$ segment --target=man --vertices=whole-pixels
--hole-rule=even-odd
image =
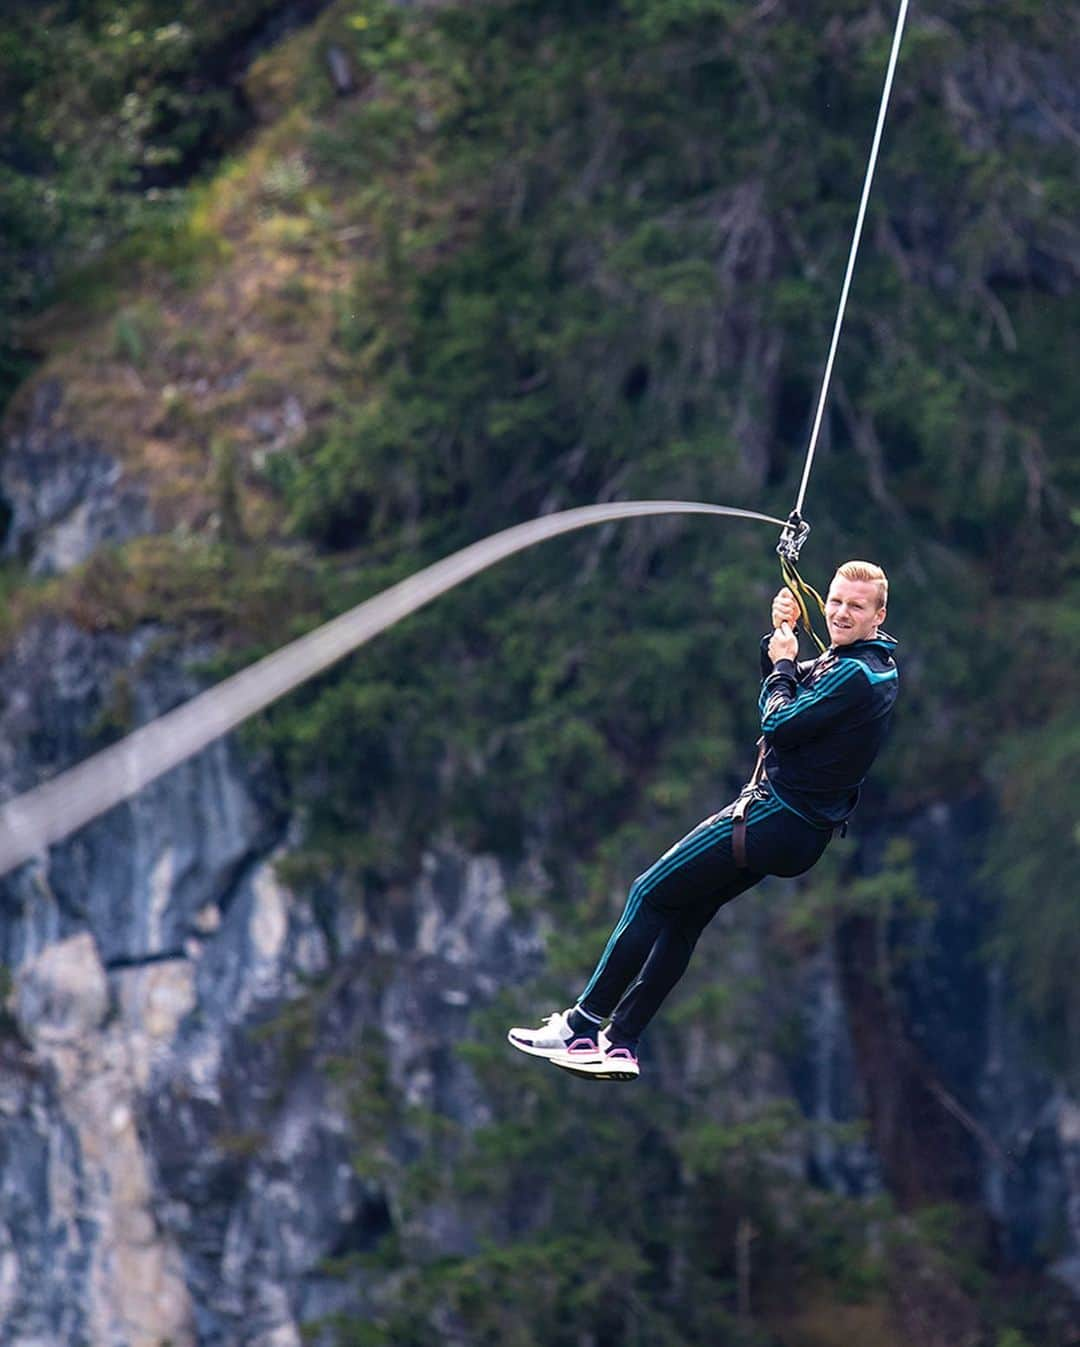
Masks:
[[[838,568],[828,591],[824,615],[831,643],[822,656],[797,664],[799,608],[790,590],[782,589],[772,601],[772,634],[762,639],[762,686],[760,696],[762,755],[754,778],[735,802],[706,819],[633,882],[626,906],[589,981],[572,1009],[551,1014],[538,1029],[512,1028],[507,1036],[513,1046],[581,1076],[605,1080],[628,1080],[638,1077],[637,1041],[686,968],[699,935],[720,908],[768,875],[795,876],[812,867],[855,808],[862,783],[884,739],[898,688],[893,639],[879,629],[886,616],[888,583],[883,570],[870,562],[850,561]]]

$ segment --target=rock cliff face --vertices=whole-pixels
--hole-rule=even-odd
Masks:
[[[271,846],[274,827],[225,745],[218,745],[163,783],[160,791],[116,813],[11,878],[3,889],[0,949],[14,980],[7,1051],[14,1066],[5,1091],[3,1183],[19,1200],[5,1209],[4,1342],[191,1342],[192,1308],[177,1247],[160,1232],[153,1161],[138,1131],[156,1063],[170,1055],[178,1027],[197,1006],[195,972],[202,941],[217,928],[246,875]],[[132,681],[134,716],[150,717],[193,689],[190,680],[165,667],[152,672],[153,631],[122,639],[90,636],[63,622],[44,621],[24,631],[6,662],[3,787],[7,797],[93,747],[93,724],[112,699],[117,677],[146,666]]]
[[[101,543],[118,543],[151,529],[152,518],[144,490],[126,476],[122,466],[107,448],[66,425],[63,414],[63,386],[57,379],[38,383],[21,417],[22,424],[8,436],[0,466],[0,492],[10,512],[4,552],[24,559],[33,575],[61,573],[84,561]]]
[[[540,958],[537,937],[514,928],[499,866],[445,846],[425,857],[420,880],[386,912],[369,916],[334,903],[320,915],[278,882],[274,866],[289,842],[253,767],[222,742],[2,884],[0,892],[0,957],[13,979],[2,1031],[3,1079],[0,1092],[0,1342],[7,1344],[300,1344],[299,1323],[333,1308],[341,1288],[318,1274],[319,1263],[345,1242],[351,1250],[376,1241],[391,1226],[390,1196],[356,1174],[343,1088],[332,1085],[317,1062],[353,1051],[372,1034],[386,1047],[389,1088],[402,1099],[475,1122],[485,1110],[467,1071],[449,1052],[448,1039],[506,978],[524,976]],[[161,632],[145,630],[124,638],[87,634],[64,622],[43,620],[23,632],[4,665],[3,792],[9,797],[88,751],[120,673],[130,680],[133,722],[158,714],[195,689],[191,679],[155,653]],[[330,1009],[293,1060],[258,1029],[276,1012],[328,977],[334,979]],[[439,1218],[452,1242],[465,1238],[449,1211]]]
[[[7,1343],[118,1342],[138,1344],[190,1342],[191,1305],[177,1248],[159,1229],[151,1161],[138,1134],[138,1119],[154,1056],[167,1050],[177,1023],[193,1006],[190,969],[174,961],[108,978],[89,931],[52,943],[18,971],[14,1014],[27,1048],[14,1062],[3,1100],[4,1148],[5,1227],[3,1233],[6,1292],[1,1317]]]
[[[1039,1058],[1012,1006],[1006,974],[999,959],[990,954],[993,914],[977,876],[994,817],[983,799],[937,806],[913,825],[921,890],[933,900],[933,914],[896,931],[902,948],[920,951],[900,980],[902,1019],[911,1043],[927,1062],[927,1080],[940,1109],[949,1113],[967,1137],[971,1193],[997,1225],[1005,1256],[1021,1263],[1046,1260],[1052,1274],[1080,1298],[1080,1149],[1080,1106],[1063,1082],[1038,1066]]]

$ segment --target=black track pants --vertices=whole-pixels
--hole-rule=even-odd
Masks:
[[[578,1004],[595,1017],[613,1020],[609,1033],[613,1041],[634,1044],[686,969],[701,932],[721,907],[768,875],[794,876],[806,871],[820,858],[832,833],[806,823],[770,794],[752,800],[747,815],[747,870],[735,867],[731,839],[734,803],[702,822],[634,881],[623,913]]]

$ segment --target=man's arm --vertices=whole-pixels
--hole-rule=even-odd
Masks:
[[[760,644],[760,655],[761,677],[763,681],[773,672],[774,667],[773,662],[768,653],[768,649],[773,633],[769,632],[762,636]],[[816,658],[800,660],[795,663],[796,677],[800,683],[816,662]]]
[[[858,659],[842,659],[809,689],[799,688],[796,664],[790,660],[778,660],[764,683],[759,700],[762,734],[777,748],[793,747],[815,737],[842,720],[864,712],[871,689]]]

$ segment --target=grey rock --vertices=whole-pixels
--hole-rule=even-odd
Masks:
[[[287,892],[275,875],[273,856],[246,876],[200,956],[196,978],[198,1006],[182,1027],[174,1049],[155,1069],[144,1112],[144,1130],[157,1167],[160,1218],[185,1257],[186,1279],[197,1307],[200,1343],[215,1347],[241,1343],[256,1347],[298,1342],[301,1324],[347,1306],[353,1313],[376,1293],[369,1280],[329,1278],[320,1269],[327,1256],[373,1248],[399,1220],[394,1193],[356,1171],[351,1086],[336,1085],[318,1064],[356,1058],[359,1081],[368,1047],[383,1053],[393,1097],[477,1125],[488,1117],[471,1073],[447,1052],[446,1035],[464,1027],[468,1011],[537,956],[536,937],[512,931],[504,874],[490,859],[469,857],[445,843],[424,857],[421,881],[409,896],[408,913],[386,914],[388,922],[355,920],[334,962],[330,942],[307,901]],[[273,1026],[273,1015],[324,978],[319,1011],[297,1056]],[[423,1214],[423,1239],[463,1251],[474,1248],[478,1238],[466,1213],[448,1207]],[[389,1157],[407,1158],[412,1144],[405,1131],[385,1139]],[[446,979],[461,996],[448,1006],[442,995]],[[392,950],[393,972],[376,976]]]
[[[12,512],[3,554],[24,559],[33,575],[63,573],[85,560],[103,543],[118,543],[153,530],[153,518],[144,488],[126,476],[120,462],[95,441],[72,432],[58,420],[63,398],[63,387],[56,379],[43,381],[34,390],[22,425],[8,434],[0,463],[0,492]]]
[[[192,1300],[166,1219],[158,1216],[151,1161],[138,1124],[153,1072],[196,1005],[195,954],[222,923],[239,880],[274,842],[274,815],[259,803],[257,783],[227,743],[221,743],[155,785],[150,795],[114,812],[5,880],[0,889],[0,956],[16,975],[10,1008],[24,1044],[26,1086],[0,1091],[0,1189],[8,1193],[0,1239],[0,1341],[147,1346],[168,1340],[178,1347],[195,1343]],[[22,633],[4,663],[0,792],[9,797],[97,747],[95,724],[109,707],[117,678],[127,680],[132,720],[147,720],[197,690],[197,681],[161,653],[158,631],[93,636],[64,621],[43,618]],[[254,938],[271,949],[275,927],[264,919]],[[33,1220],[9,1215],[33,1205]]]
[[[92,932],[106,965],[180,953],[209,908],[228,904],[233,887],[253,855],[272,845],[273,821],[260,806],[252,784],[234,767],[234,749],[223,739],[0,884],[12,916],[0,925],[0,958],[15,967],[46,943],[85,928]],[[102,746],[104,731],[94,728],[108,721],[120,688],[130,729],[155,717],[195,693],[199,684],[162,650],[162,632],[148,627],[127,635],[92,635],[66,621],[39,620],[21,634],[0,671],[8,695],[0,710],[0,795],[10,798]]]
[[[45,947],[35,959],[23,965],[16,980],[15,1018],[23,1035],[30,1044],[78,1042],[96,1033],[103,1023],[109,1008],[109,994],[106,975],[89,932],[83,932]]]

